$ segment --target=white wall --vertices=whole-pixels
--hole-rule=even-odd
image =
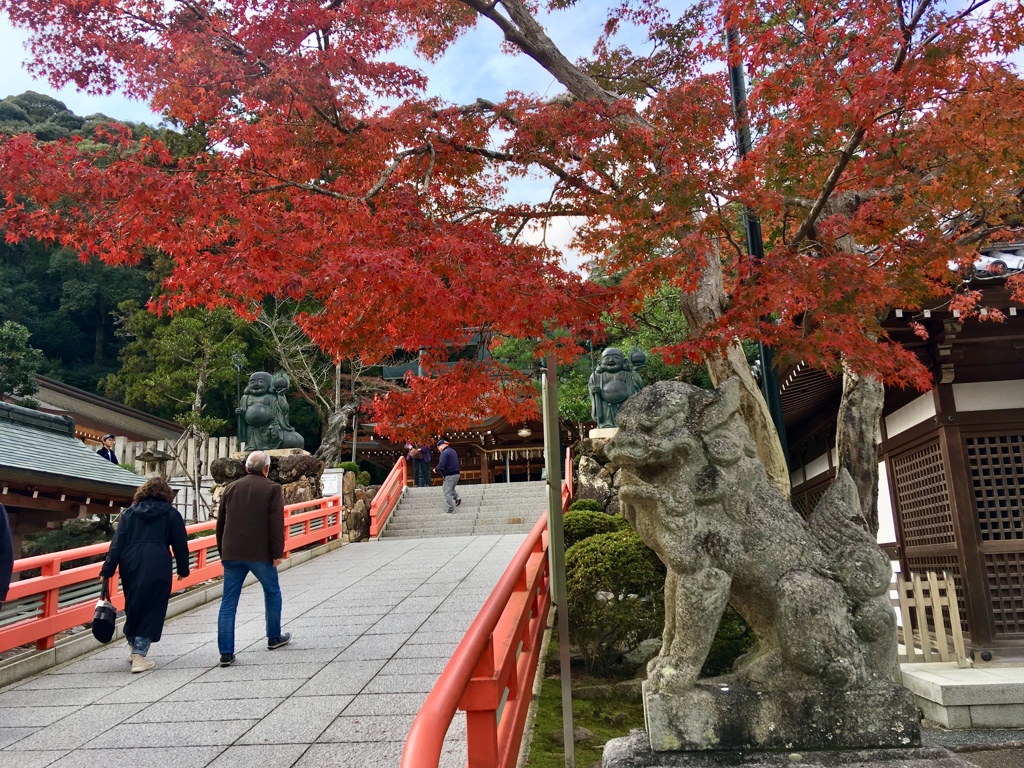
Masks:
[[[1018,380],[953,384],[953,392],[956,411],[973,411],[1019,409],[1024,409],[1024,381]]]
[[[919,424],[936,415],[934,399],[932,392],[928,392],[921,395],[906,405],[895,411],[885,418],[886,432],[890,438]]]

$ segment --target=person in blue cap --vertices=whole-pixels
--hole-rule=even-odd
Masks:
[[[437,443],[439,454],[438,466],[434,469],[443,477],[443,492],[447,513],[453,513],[455,507],[461,504],[461,499],[456,490],[456,486],[460,477],[460,469],[459,460],[456,452],[450,445],[446,439],[440,438]]]
[[[119,464],[115,451],[116,437],[112,434],[107,434],[102,439],[102,446],[97,452],[97,454],[115,464]]]

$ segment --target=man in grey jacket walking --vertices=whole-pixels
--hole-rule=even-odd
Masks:
[[[461,504],[461,499],[456,490],[456,486],[460,477],[460,467],[457,452],[449,445],[448,441],[442,438],[437,443],[439,454],[439,460],[436,470],[443,478],[443,492],[447,513],[452,513],[455,507]]]

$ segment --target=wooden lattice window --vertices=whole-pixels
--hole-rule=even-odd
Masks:
[[[1021,508],[1024,498],[1024,456],[1021,451],[1024,438],[1021,434],[1004,435],[965,436],[965,444],[972,480],[981,541],[1015,540],[1024,539]]]
[[[955,585],[962,631],[968,633],[969,629],[966,619],[966,604],[964,598],[964,589],[958,557],[953,554],[946,556],[909,557],[907,563],[910,573],[924,574],[930,571],[941,573],[945,571],[951,573]],[[949,618],[943,615],[943,621],[946,629],[950,631]]]
[[[943,465],[941,447],[937,440],[892,459],[891,463],[897,506],[902,524],[904,547],[910,547],[946,544],[955,544],[952,513]]]
[[[1022,595],[1022,581],[1021,570],[1024,566],[1024,553],[990,553],[985,556],[985,562],[996,634],[1011,634],[1024,633],[1024,595]]]

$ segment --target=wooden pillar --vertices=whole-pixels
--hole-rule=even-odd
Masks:
[[[994,637],[994,623],[983,554],[980,550],[980,539],[973,490],[973,483],[957,417],[951,384],[937,384],[934,391],[941,451],[952,516],[965,603],[965,615],[970,633],[972,647],[976,649],[991,647]]]
[[[480,480],[481,484],[488,484],[491,482],[490,477],[489,455],[486,450],[481,451],[480,464]]]

